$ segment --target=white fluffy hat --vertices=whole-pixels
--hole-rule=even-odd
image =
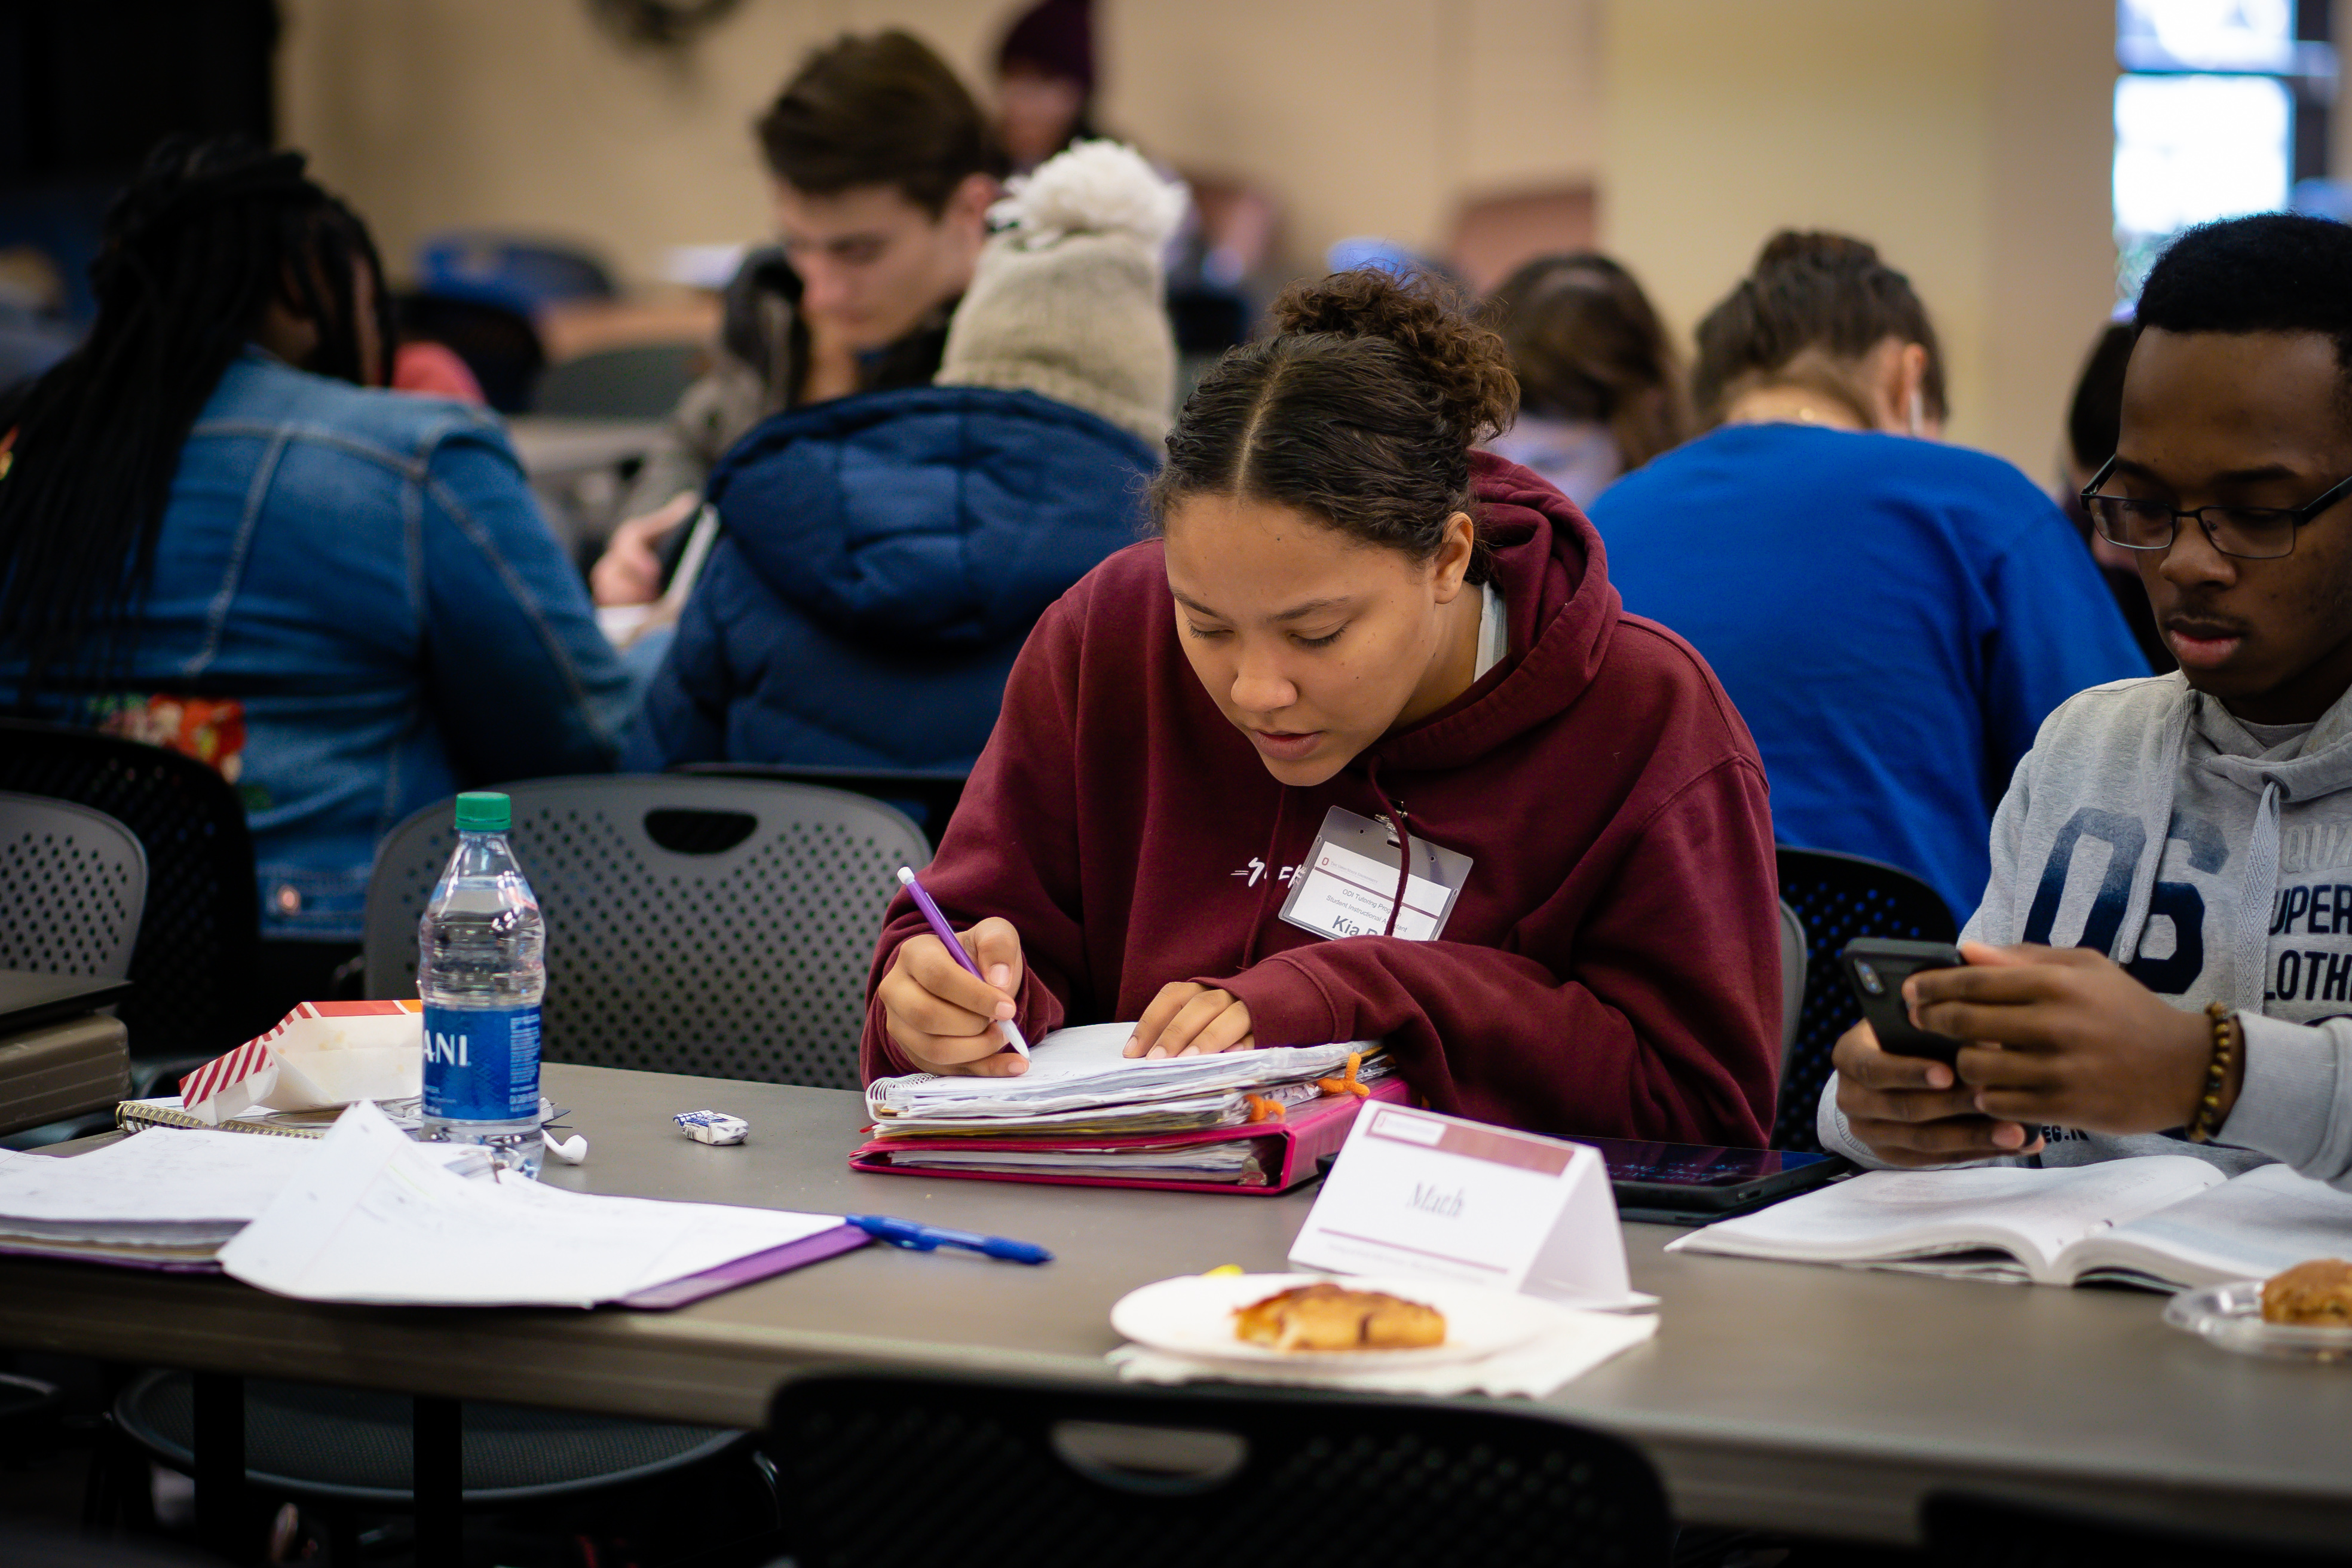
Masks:
[[[1169,427],[1175,388],[1175,349],[1163,302],[1161,254],[1189,209],[1189,195],[1181,183],[1162,177],[1133,149],[1108,140],[1079,142],[1008,185],[1008,195],[989,212],[1001,230],[982,250],[972,282],[951,320],[937,383],[1028,390],[1081,408],[1159,446]]]

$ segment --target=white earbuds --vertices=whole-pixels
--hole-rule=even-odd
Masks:
[[[542,1129],[541,1135],[547,1152],[567,1163],[576,1165],[584,1162],[588,1152],[588,1146],[584,1135],[576,1133],[561,1142]]]

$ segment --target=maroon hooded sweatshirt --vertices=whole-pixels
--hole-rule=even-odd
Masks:
[[[1759,1146],[1772,1116],[1781,1003],[1776,877],[1766,780],[1746,726],[1697,653],[1659,625],[1622,613],[1597,533],[1569,500],[1528,470],[1480,453],[1473,475],[1509,626],[1509,654],[1444,710],[1382,739],[1321,786],[1294,789],[1276,781],[1203,689],[1184,657],[1157,541],[1113,555],[1046,612],[1018,657],[994,731],[924,881],[957,929],[1000,915],[1020,931],[1025,962],[1017,1021],[1031,1040],[1062,1026],[1137,1018],[1164,984],[1189,979],[1225,989],[1245,1004],[1260,1047],[1384,1037],[1411,1087],[1438,1110],[1545,1132]],[[1318,936],[1278,919],[1286,872],[1304,861],[1334,804],[1471,857],[1475,862],[1439,941]],[[880,1004],[870,1000],[861,1058],[866,1078],[914,1070],[888,1039]],[[868,994],[901,942],[928,929],[903,892],[890,907]]]

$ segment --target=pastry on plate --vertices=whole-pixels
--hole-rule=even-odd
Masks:
[[[1288,1289],[1235,1310],[1237,1339],[1286,1352],[1417,1349],[1443,1345],[1445,1336],[1445,1319],[1438,1310],[1381,1291],[1352,1289],[1331,1281]]]
[[[2335,1258],[2306,1260],[2266,1280],[2262,1290],[2262,1317],[2269,1323],[2326,1327],[2352,1327],[2352,1262]]]

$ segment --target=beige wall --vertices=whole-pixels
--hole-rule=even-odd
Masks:
[[[1256,177],[1286,204],[1290,258],[1307,266],[1337,237],[1370,231],[1423,246],[1442,245],[1462,196],[1600,176],[1603,237],[1652,287],[1670,317],[1685,329],[1731,284],[1770,228],[1787,223],[1840,227],[1871,237],[1920,285],[1948,343],[1957,437],[1990,447],[2044,479],[2071,375],[2110,300],[2107,179],[2113,5],[2090,0],[1100,0],[1108,121],[1171,161]],[[432,229],[477,223],[572,236],[602,246],[631,278],[653,277],[668,245],[755,238],[766,226],[762,180],[747,124],[805,47],[839,30],[899,22],[930,37],[977,82],[1013,0],[753,0],[688,50],[626,49],[592,24],[583,0],[286,0],[285,133],[368,214],[394,258]]]
[[[765,226],[764,195],[748,124],[806,47],[842,29],[905,25],[931,40],[978,85],[1013,0],[753,0],[685,51],[628,50],[591,24],[583,0],[285,0],[284,133],[365,212],[395,258],[435,228],[478,223],[538,228],[594,241],[635,278],[653,276],[667,245],[754,238]],[[1425,246],[1443,242],[1458,195],[1591,176],[1599,161],[1597,0],[1103,0],[1105,120],[1171,161],[1254,176],[1274,191],[1289,212],[1288,249],[1304,263],[1348,234],[1376,232]]]
[[[2101,0],[1611,0],[1605,48],[1608,132],[1601,207],[1604,242],[1649,283],[1667,315],[1685,330],[1738,278],[1769,232],[1781,226],[1832,227],[1867,237],[1911,277],[1931,310],[1947,352],[1954,438],[1997,450],[2046,483],[2072,376],[2113,300],[2109,179],[2114,8]]]

